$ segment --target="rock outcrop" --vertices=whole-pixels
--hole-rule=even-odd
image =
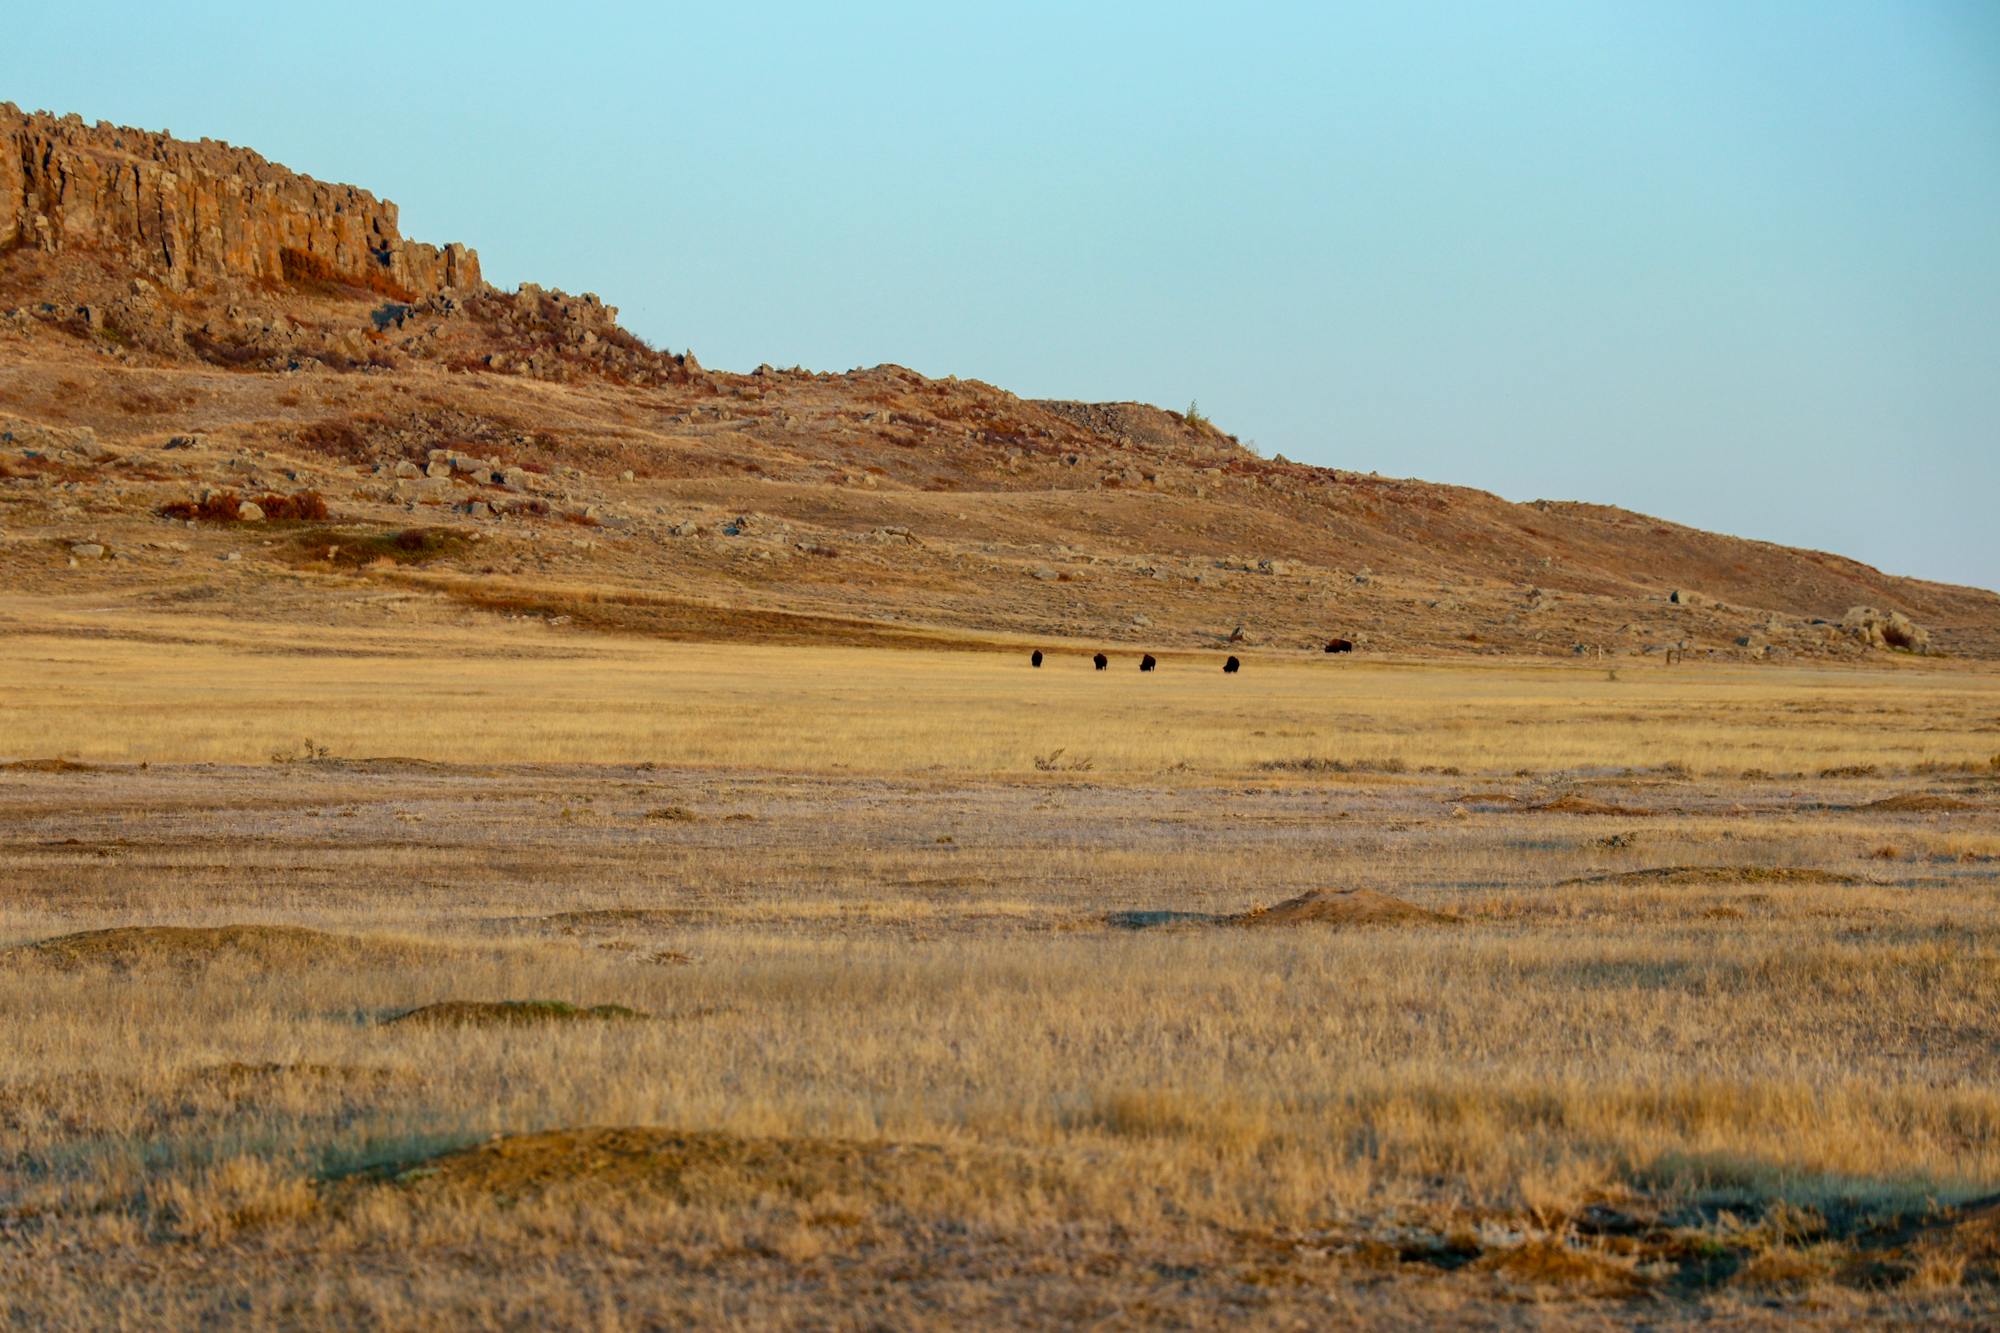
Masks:
[[[1841,627],[1853,637],[1873,649],[1896,649],[1919,653],[1928,652],[1930,645],[1930,634],[1899,611],[1883,611],[1869,606],[1857,606],[1850,609],[1842,619]]]
[[[476,252],[461,245],[431,246],[400,237],[395,206],[353,186],[324,183],[275,165],[253,151],[212,140],[185,142],[157,133],[22,110],[0,102],[0,252],[27,247],[53,253],[79,250],[112,253],[177,292],[239,280],[341,281],[408,298],[482,287]]]

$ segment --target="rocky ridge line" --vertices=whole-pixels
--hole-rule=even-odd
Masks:
[[[12,103],[0,103],[0,252],[23,247],[56,254],[81,249],[113,253],[177,291],[237,280],[293,281],[302,276],[343,278],[408,298],[483,287],[476,252],[458,243],[439,247],[402,239],[395,205],[353,186],[320,182],[272,163],[253,151],[215,140],[183,141],[158,133],[41,112],[25,113]]]

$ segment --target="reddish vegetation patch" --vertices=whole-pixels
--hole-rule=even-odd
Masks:
[[[291,495],[267,494],[248,498],[247,502],[256,505],[266,521],[279,522],[324,521],[331,515],[324,497],[314,490],[302,490]],[[171,502],[160,507],[158,514],[171,519],[221,523],[241,521],[239,515],[246,498],[233,491],[217,491],[197,500]]]

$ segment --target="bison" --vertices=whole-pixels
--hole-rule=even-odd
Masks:
[[[1093,660],[1094,668],[1099,671],[1107,670],[1109,658],[1104,653],[1100,652],[1094,655]]]
[[[1031,657],[1031,667],[1038,668],[1042,666],[1044,658],[1041,650],[1037,649],[1032,652]]]
[[[1151,672],[1155,670],[1157,663],[1155,658],[1150,653],[1142,656],[1139,666],[1139,670],[1143,672]]]
[[[1233,655],[1228,657],[1223,665],[1223,671],[1227,674],[1236,674],[1240,669],[1241,663],[1237,657]]]
[[[1324,651],[1329,654],[1338,653],[1346,653],[1354,651],[1354,645],[1352,641],[1344,638],[1336,638],[1328,641],[1325,646]]]

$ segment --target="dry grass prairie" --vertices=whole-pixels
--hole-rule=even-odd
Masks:
[[[1125,775],[1187,770],[1208,774],[1359,767],[1456,768],[1467,774],[1679,767],[1702,775],[1815,775],[1829,768],[1981,767],[2000,754],[2000,672],[1974,664],[1899,663],[1867,668],[1457,661],[1327,659],[1316,654],[1248,654],[1245,673],[1223,676],[1221,653],[1163,654],[1159,672],[1140,676],[1136,651],[1114,655],[1110,671],[1092,671],[1087,647],[1050,645],[1049,665],[1029,670],[1026,647],[960,651],[702,643],[566,634],[537,622],[339,628],[88,607],[62,612],[22,598],[0,604],[0,754],[120,762],[264,762],[309,738],[335,758],[401,757],[470,764],[659,762],[682,766],[889,773],[1026,774],[1043,767]]]
[[[1981,1327],[2000,1317],[2000,1045],[2000,675],[1982,669],[1804,670],[1315,662],[1252,654],[1234,679],[1197,654],[1106,677],[1062,656],[1038,673],[1010,653],[675,645],[510,628],[381,627],[344,634],[11,604],[0,674],[0,1236],[0,1312],[22,1325],[742,1326],[1540,1324],[1918,1321]],[[1364,889],[1432,912],[1244,929],[1239,913],[1327,889]]]

